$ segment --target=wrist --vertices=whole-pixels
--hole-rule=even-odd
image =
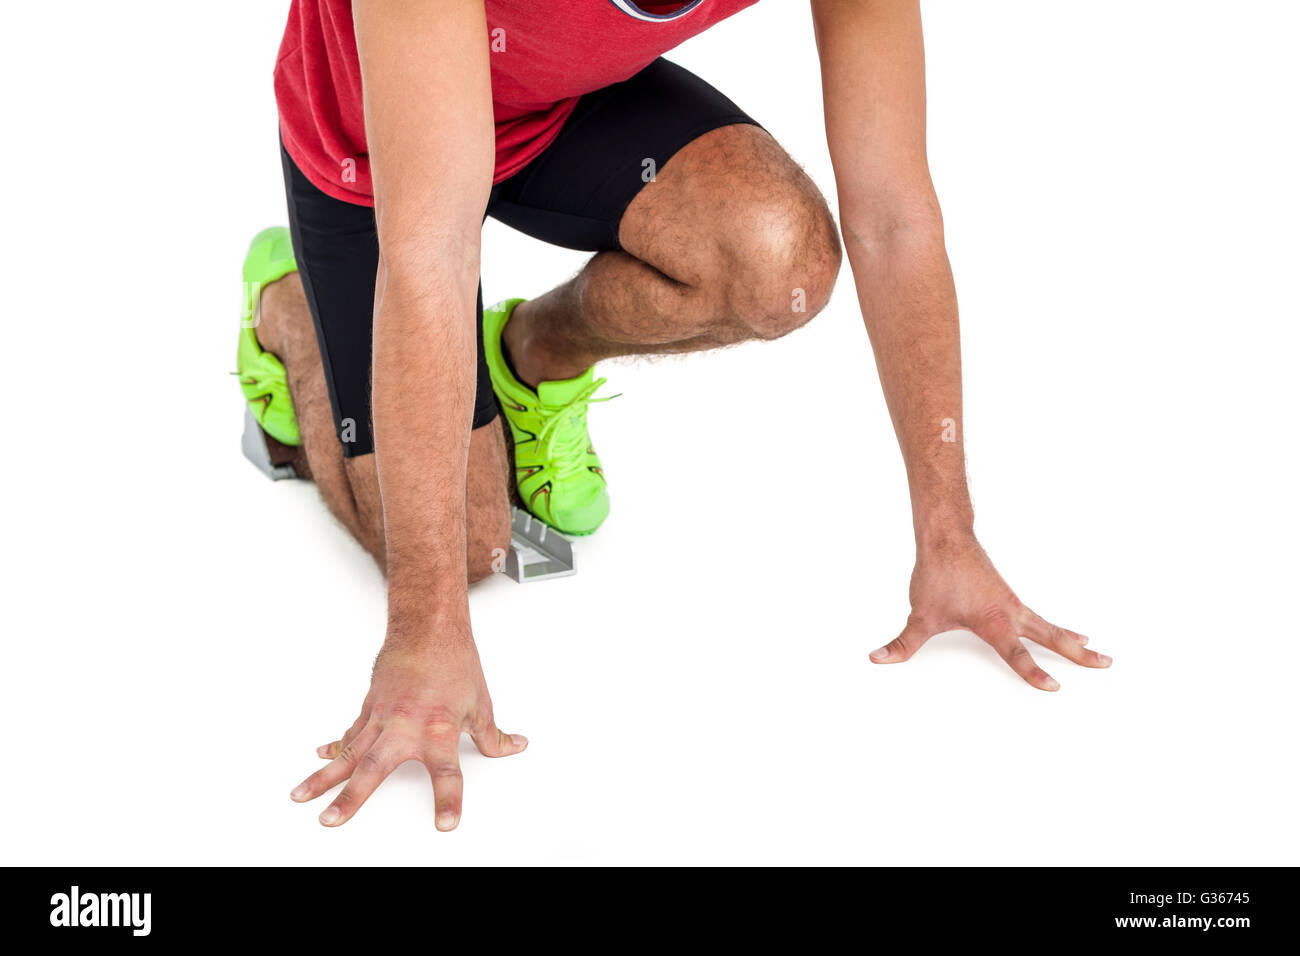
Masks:
[[[918,551],[945,547],[951,544],[963,544],[974,540],[974,513],[963,469],[946,469],[941,473],[927,473],[923,468],[909,468],[908,477],[915,539]]]
[[[381,676],[386,680],[403,675],[421,686],[438,677],[452,676],[479,668],[477,649],[467,630],[450,639],[446,631],[433,638],[426,636],[419,638],[409,634],[388,634],[376,658],[372,670],[372,681]]]
[[[430,585],[417,589],[396,587],[390,584],[385,648],[406,651],[473,643],[466,586],[462,583],[459,588],[441,589]]]
[[[452,662],[477,653],[471,632],[467,623],[463,626],[441,627],[417,630],[394,630],[390,626],[375,662],[375,668],[386,667],[422,671],[445,667]]]
[[[917,553],[921,555],[968,548],[973,545],[977,546],[973,525],[973,515],[968,508],[960,513],[920,518],[915,522],[915,536]]]

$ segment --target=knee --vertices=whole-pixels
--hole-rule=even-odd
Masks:
[[[726,244],[725,283],[728,311],[743,323],[756,339],[775,339],[796,330],[821,311],[828,302],[840,268],[842,253],[836,225],[822,196],[809,184],[807,189],[792,188],[787,196],[756,205],[740,222]]]

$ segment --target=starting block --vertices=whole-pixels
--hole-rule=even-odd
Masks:
[[[524,583],[577,574],[571,541],[530,513],[512,506],[512,545],[505,562],[505,573],[517,582]]]

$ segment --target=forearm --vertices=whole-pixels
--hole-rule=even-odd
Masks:
[[[965,475],[959,326],[956,297],[938,213],[889,222],[886,228],[874,228],[847,218],[843,232],[862,311],[875,356],[878,373],[906,467],[918,548],[930,547],[971,533],[973,517]]]
[[[929,173],[926,147],[924,50],[919,3],[915,0],[812,0],[822,72],[827,137],[836,177],[845,244],[885,395],[907,469],[918,546],[969,534],[973,520],[965,478],[962,427],[960,350],[956,298],[943,239],[942,218]]]
[[[474,391],[474,326],[476,270],[455,262],[477,258],[477,249],[445,258],[453,263],[418,277],[402,266],[381,265],[376,300],[372,402],[377,466],[384,517],[389,593],[389,640],[393,642],[453,639],[460,630],[468,637],[466,583],[466,470]]]
[[[363,82],[366,133],[374,190],[380,261],[376,290],[372,379],[372,414],[385,533],[389,596],[388,645],[470,639],[466,589],[466,473],[474,391],[476,299],[481,222],[491,183],[494,153],[493,118],[484,3],[480,0],[422,0],[418,3],[354,0],[353,11]]]

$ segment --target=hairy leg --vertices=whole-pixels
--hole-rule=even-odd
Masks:
[[[600,359],[621,355],[687,352],[782,336],[805,323],[827,303],[842,258],[837,230],[825,200],[815,185],[770,135],[756,126],[738,124],[718,128],[694,140],[671,158],[630,204],[620,224],[620,250],[600,253],[573,279],[545,295],[519,305],[504,331],[505,345],[518,372],[527,384],[574,377]]]
[[[382,569],[385,564],[383,517],[374,454],[345,459],[336,434],[323,370],[309,308],[298,275],[293,273],[263,289],[257,335],[261,346],[279,357],[285,366],[303,443],[291,451],[296,472],[314,480],[328,509],[377,561]],[[493,549],[510,547],[510,518],[508,492],[508,466],[502,424],[499,419],[472,432],[467,475],[467,516],[469,580],[478,581],[492,574]]]

